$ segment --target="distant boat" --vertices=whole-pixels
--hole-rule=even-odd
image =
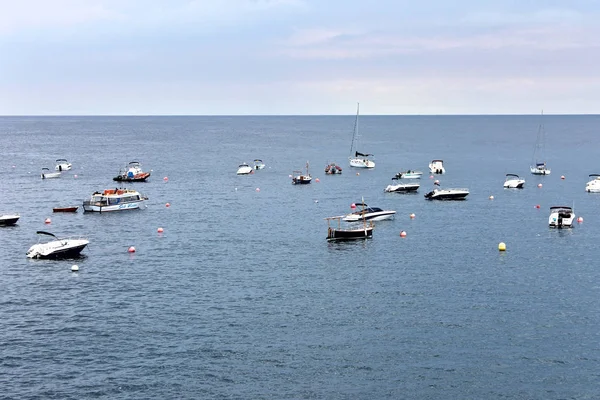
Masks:
[[[359,135],[358,130],[359,108],[359,103],[357,103],[357,110],[354,127],[352,139],[350,155],[349,159],[349,163],[351,167],[362,168],[375,168],[375,163],[367,157],[373,156],[373,154],[369,154],[358,152],[357,149]]]
[[[64,171],[71,170],[72,168],[72,164],[70,163],[65,159],[58,159],[56,160],[57,164],[55,167],[55,170],[60,171]]]
[[[422,171],[408,170],[406,171],[402,171],[397,173],[395,176],[398,179],[420,179],[423,173]]]
[[[78,206],[71,206],[69,207],[55,207],[53,208],[53,212],[69,212],[67,213],[77,212],[78,208]]]
[[[41,174],[41,178],[44,179],[58,178],[61,176],[61,172],[50,172],[50,169],[48,168],[42,168]]]
[[[252,174],[253,172],[253,168],[246,163],[244,162],[238,166],[237,175],[245,175]]]
[[[569,228],[573,226],[573,222],[575,218],[575,215],[572,208],[567,206],[554,206],[550,208],[551,213],[549,217],[549,227],[558,228]]]
[[[107,189],[102,192],[94,192],[89,199],[84,201],[83,206],[84,212],[107,212],[129,210],[139,209],[144,205],[144,201],[148,200],[147,197],[143,196],[136,190],[124,189],[120,189]]]
[[[430,173],[435,174],[443,174],[445,173],[445,169],[443,164],[443,160],[432,160],[429,165],[429,167]]]
[[[338,165],[335,163],[328,163],[330,164],[326,165],[325,170],[324,169],[325,174],[330,175],[337,174],[341,174],[342,172],[342,168]]]
[[[521,189],[524,188],[525,180],[521,179],[518,175],[514,174],[506,174],[506,178],[504,183],[503,186],[505,188],[517,188]]]
[[[324,218],[328,221],[328,230],[327,241],[342,241],[353,240],[368,239],[372,238],[374,225],[370,221],[362,220],[363,224],[358,226],[355,225],[346,227],[342,227],[341,222],[344,216],[337,216],[333,217]],[[331,221],[337,221],[337,227],[331,227]]]
[[[125,182],[144,182],[151,176],[151,172],[144,172],[141,167],[141,164],[137,161],[130,161],[123,171],[122,169],[117,176],[113,178],[114,181]]]
[[[265,168],[265,165],[263,161],[259,159],[255,159],[254,162],[254,169],[256,170],[260,170]]]
[[[544,126],[541,120],[540,121],[534,151],[532,159],[532,164],[530,168],[531,173],[535,175],[548,175],[551,173],[551,169],[547,167],[546,161],[545,146],[545,131]],[[542,116],[543,118],[543,111]]]
[[[436,188],[423,196],[428,200],[464,200],[469,194],[469,190],[465,188],[458,188],[440,189]],[[433,185],[440,186],[437,182]]]
[[[593,178],[589,181],[588,181],[585,188],[586,192],[592,193],[596,193],[600,192],[600,174],[591,174],[590,173],[589,178]]]
[[[0,215],[0,226],[6,226],[15,225],[19,219],[21,217],[17,214],[3,214],[5,215]]]
[[[419,183],[414,183],[410,182],[410,183],[399,181],[399,179],[395,177],[391,179],[397,181],[397,183],[388,185],[384,190],[386,192],[399,192],[404,193],[411,192],[415,192],[419,189],[420,185]]]
[[[310,184],[312,180],[312,178],[310,174],[309,173],[309,164],[307,160],[306,167],[306,174],[303,174],[302,171],[297,170],[293,171],[292,178],[292,184]]]

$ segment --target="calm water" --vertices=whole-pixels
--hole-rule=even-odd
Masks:
[[[597,142],[600,116],[545,116],[547,158],[553,175],[537,178],[528,173],[540,117],[361,117],[360,150],[375,153],[376,169],[359,173],[347,167],[354,117],[196,117],[0,118],[0,213],[20,212],[19,225],[0,229],[0,397],[19,399],[146,398],[351,399],[600,399],[600,196],[583,192],[588,174],[600,173]],[[147,210],[112,214],[51,214],[54,206],[79,204],[93,191],[116,186],[112,178],[123,164],[135,159],[154,172],[149,183],[133,185],[150,198]],[[376,223],[373,240],[357,243],[327,244],[325,217],[342,214],[363,197],[369,205],[398,210],[396,220]],[[405,168],[426,170],[429,160],[444,158],[447,174],[439,178],[443,187],[468,187],[472,193],[465,202],[429,202],[422,199],[433,183],[425,173],[418,195],[383,193],[393,174]],[[24,252],[37,241],[35,230],[48,230],[59,235],[87,235],[91,242],[84,259],[60,261],[27,260]],[[569,230],[550,230],[547,225],[550,205],[572,205],[585,222]],[[73,170],[54,180],[40,180],[39,171],[63,156],[73,163]],[[308,162],[317,184],[292,186],[288,175]],[[268,167],[251,176],[236,176],[237,164],[262,157]],[[527,180],[525,190],[503,190],[504,174],[517,172]],[[341,176],[324,176],[323,167],[332,160],[345,167]],[[496,249],[502,240],[508,245],[505,254]],[[81,267],[78,273],[69,272],[75,262]],[[132,244],[138,252],[126,252]]]

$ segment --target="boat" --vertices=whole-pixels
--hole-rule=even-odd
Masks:
[[[432,160],[429,165],[429,167],[430,173],[435,174],[443,174],[445,173],[445,169],[443,164],[443,160]]]
[[[599,193],[600,191],[600,174],[591,174],[590,173],[589,178],[593,178],[591,180],[586,183],[586,187],[585,188],[586,192],[593,193]]]
[[[302,171],[298,170],[293,171],[292,178],[292,184],[310,184],[312,180],[312,178],[310,174],[309,173],[309,164],[307,160],[306,167],[306,174],[303,174]]]
[[[72,168],[72,164],[70,163],[65,159],[57,159],[56,161],[57,165],[55,166],[55,170],[60,171],[64,171],[71,170]]]
[[[388,185],[384,190],[384,192],[399,192],[403,193],[410,192],[416,192],[420,186],[420,184],[418,183],[408,183],[400,181],[399,178],[395,177],[391,179],[399,182],[397,183]]]
[[[452,188],[444,189],[436,188],[423,196],[429,200],[464,200],[469,194],[469,190],[465,188]],[[436,182],[435,186],[436,185],[440,186]]]
[[[84,212],[107,212],[129,210],[140,209],[148,198],[140,194],[138,191],[129,189],[107,189],[102,192],[95,191],[89,199],[83,202],[83,206]]]
[[[253,168],[246,163],[243,163],[238,166],[237,175],[243,175],[252,174],[253,172]]]
[[[259,159],[255,159],[253,168],[256,170],[260,170],[265,168],[265,165],[263,161]]]
[[[122,169],[117,176],[113,178],[114,181],[125,182],[144,182],[150,177],[151,173],[143,171],[139,162],[135,161],[130,161],[123,171]]]
[[[356,150],[359,136],[358,129],[359,107],[359,103],[357,103],[357,110],[354,127],[349,160],[350,167],[363,168],[375,168],[375,163],[367,157],[373,156],[373,154],[367,154],[361,153]]]
[[[571,207],[563,206],[555,206],[551,207],[550,206],[549,226],[553,228],[568,228],[573,226],[573,222],[575,219],[575,215]]]
[[[380,208],[376,207],[370,207],[364,202],[359,203],[355,203],[356,207],[361,206],[361,210],[345,215],[342,219],[347,222],[357,222],[362,220],[369,221],[379,221],[393,219],[397,211],[389,210],[384,210]]]
[[[400,179],[420,179],[423,173],[422,171],[408,170],[407,171],[403,171],[399,172],[395,175],[395,178]]]
[[[341,174],[342,172],[342,168],[338,165],[335,163],[329,163],[325,168],[325,174],[330,175],[337,174]]]
[[[19,219],[20,217],[18,214],[14,213],[12,214],[6,214],[0,215],[0,226],[8,226],[15,225]]]
[[[53,208],[53,212],[77,212],[78,208],[78,206],[70,206],[68,207],[55,207]]]
[[[42,168],[41,177],[43,179],[59,178],[61,176],[61,172],[50,172],[50,169],[48,168]]]
[[[30,247],[26,254],[28,258],[43,259],[50,259],[73,258],[78,257],[83,249],[89,244],[89,240],[82,238],[59,238],[51,233],[43,231],[37,231],[36,233],[40,235],[49,235],[55,239],[48,242],[36,244]]]
[[[545,132],[543,123],[540,121],[538,129],[537,137],[533,155],[532,160],[532,165],[530,165],[530,170],[532,174],[537,175],[548,175],[551,173],[551,169],[547,167],[546,161],[545,150]],[[543,111],[542,116],[543,118]]]
[[[525,180],[521,179],[517,174],[506,174],[505,183],[504,181],[503,187],[506,188],[518,188],[520,189],[524,188]]]
[[[336,216],[334,217],[329,217],[325,218],[328,222],[328,230],[327,241],[344,241],[351,240],[368,239],[372,238],[374,225],[370,221],[368,222],[363,219],[363,226],[358,226],[346,227],[342,228],[341,221],[343,220],[343,216]],[[337,227],[331,227],[331,221],[337,221]]]

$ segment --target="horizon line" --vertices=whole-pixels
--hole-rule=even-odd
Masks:
[[[21,117],[319,117],[350,116],[355,117],[355,114],[11,114],[0,114],[0,118]],[[361,116],[376,116],[389,117],[393,116],[408,117],[434,116],[447,117],[476,116],[538,116],[541,114],[516,114],[518,113],[496,114],[483,113],[479,114],[473,113],[471,114],[361,114]],[[545,116],[598,116],[600,113],[544,113]]]

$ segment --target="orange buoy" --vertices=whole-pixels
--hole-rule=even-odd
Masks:
[[[577,218],[577,222],[580,223],[584,222],[583,221],[583,216],[582,218],[581,216]]]
[[[163,233],[164,231],[165,230],[161,227],[160,226],[157,230],[158,233]]]
[[[413,213],[411,213],[410,216],[411,219],[414,219],[415,218],[415,214]]]
[[[403,238],[407,236],[407,233],[405,231],[401,231],[400,233],[400,237],[404,237]]]
[[[134,246],[130,246],[128,249],[129,254],[130,253],[132,253],[136,252],[136,250]]]
[[[320,180],[321,179],[317,178],[316,177],[315,182],[319,183],[317,182],[320,182]]]
[[[50,224],[51,223],[51,219],[50,218],[46,218],[45,220],[45,224]]]
[[[542,188],[543,185],[540,183],[536,186],[539,188]]]
[[[168,177],[165,176],[163,179],[166,183],[168,181]]]
[[[564,174],[563,176],[562,174],[560,178],[562,179],[560,180],[562,180],[566,179],[565,178]]]
[[[540,205],[539,204],[535,206],[536,209],[540,209]]]
[[[355,209],[356,208],[356,204],[354,203],[353,202],[350,206],[351,209]]]
[[[431,174],[429,178],[432,179],[435,177],[432,175]]]
[[[167,202],[165,205],[167,208],[170,207],[170,203]]]

